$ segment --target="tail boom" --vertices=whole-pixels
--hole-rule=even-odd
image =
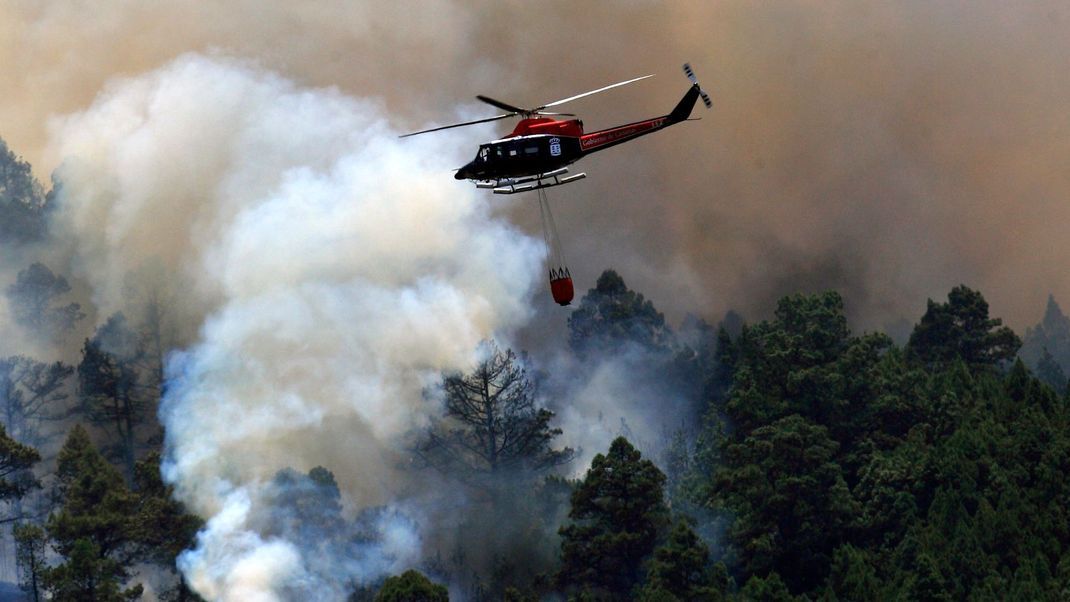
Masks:
[[[688,118],[701,92],[698,84],[694,83],[670,114],[585,134],[579,138],[580,149],[583,154],[589,154],[665,128],[685,120]]]

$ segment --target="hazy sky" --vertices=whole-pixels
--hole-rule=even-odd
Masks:
[[[354,2],[13,2],[0,4],[0,135],[45,177],[61,159],[49,144],[51,117],[83,109],[122,77],[137,76],[191,50],[245,59],[307,86],[326,87],[382,105],[394,127],[405,130],[494,112],[472,100],[478,92],[520,104],[535,104],[650,72],[659,77],[571,104],[590,130],[667,112],[687,87],[679,65],[689,60],[715,102],[713,111],[695,110],[702,119],[590,157],[577,166],[589,179],[550,193],[579,294],[591,287],[602,268],[613,267],[676,321],[688,310],[716,320],[730,306],[758,317],[786,292],[832,288],[842,291],[858,326],[874,328],[920,316],[927,296],[942,298],[958,282],[977,287],[1018,330],[1039,320],[1047,293],[1070,300],[1070,239],[1063,233],[1070,213],[1070,117],[1065,109],[1070,99],[1070,10],[1064,2],[860,2],[855,0],[800,2]],[[537,234],[538,214],[533,199],[503,200],[501,206],[521,227]],[[478,142],[507,130],[509,124],[472,129],[459,155],[472,155]],[[547,293],[536,297],[540,313],[563,321]]]

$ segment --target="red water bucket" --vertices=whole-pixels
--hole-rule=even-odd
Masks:
[[[555,302],[562,306],[566,306],[570,304],[574,297],[574,289],[571,277],[567,273],[563,277],[551,278],[550,283],[552,295]]]

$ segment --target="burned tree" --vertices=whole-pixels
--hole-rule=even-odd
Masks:
[[[485,357],[470,374],[455,373],[444,376],[442,386],[446,407],[446,417],[431,428],[426,439],[418,449],[418,455],[430,465],[445,473],[468,480],[499,476],[507,472],[542,472],[571,460],[575,452],[568,448],[555,450],[550,443],[562,431],[549,425],[555,413],[538,406],[536,387],[514,352],[487,344]]]

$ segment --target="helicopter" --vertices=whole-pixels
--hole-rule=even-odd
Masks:
[[[598,93],[653,77],[648,75],[616,83],[532,108],[523,108],[479,94],[476,99],[508,112],[492,117],[437,127],[399,136],[405,137],[521,116],[520,120],[508,136],[480,145],[476,156],[471,162],[456,170],[455,179],[475,181],[477,188],[491,188],[495,194],[511,194],[566,184],[585,178],[585,173],[569,175],[567,167],[585,156],[660,130],[688,119],[699,97],[708,109],[713,105],[706,92],[702,90],[690,65],[685,63],[682,68],[692,85],[669,114],[588,133],[584,133],[583,122],[578,119],[557,119],[553,117],[577,117],[571,113],[549,112],[545,110]]]

